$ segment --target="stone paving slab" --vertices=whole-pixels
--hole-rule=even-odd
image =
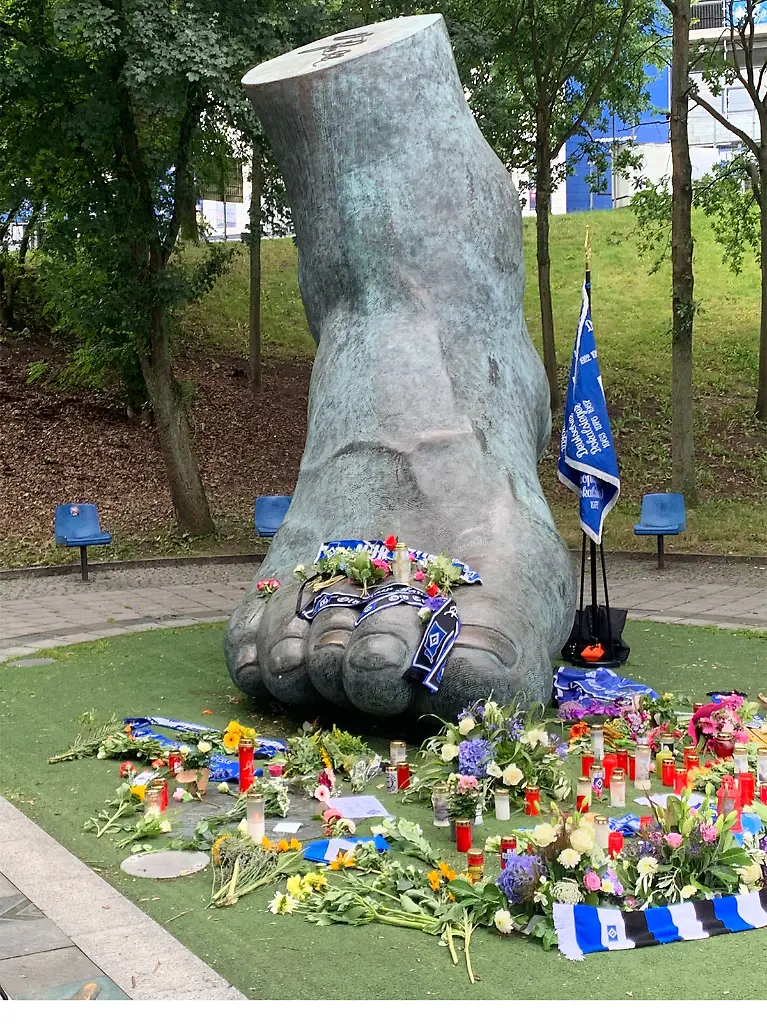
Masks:
[[[159,925],[8,802],[0,797],[0,872],[46,916],[41,920],[63,935],[58,947],[75,946],[94,964],[98,971],[133,999],[208,999],[241,1000],[246,998]],[[28,949],[22,952],[12,949],[6,959],[16,958],[36,951]],[[48,936],[48,950],[56,948],[52,931]]]
[[[85,954],[75,946],[64,949],[44,952],[0,961],[0,986],[12,1000],[75,1000],[85,985],[94,984],[98,986],[93,1001],[118,1000],[128,1000],[129,996],[103,974]]]

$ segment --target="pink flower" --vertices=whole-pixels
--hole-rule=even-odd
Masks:
[[[276,589],[280,587],[280,583],[278,579],[274,578],[273,578],[268,581],[268,585],[273,588]]]
[[[175,801],[182,801],[185,791],[185,790],[179,787],[173,792],[172,797]]]
[[[750,739],[749,734],[742,730],[736,730],[733,735],[734,741],[740,743],[748,743]]]
[[[330,798],[330,791],[327,786],[317,786],[314,792],[314,799],[319,801],[322,804],[326,804]]]
[[[413,552],[409,552],[409,558],[411,562],[415,561],[416,559],[416,557],[414,553]]]
[[[425,576],[424,572],[422,570],[418,570],[414,575],[414,579],[419,582],[424,580]]]
[[[328,824],[342,817],[342,814],[335,808],[331,807],[324,811],[322,817],[324,821]]]
[[[387,560],[380,558],[376,558],[372,560],[372,564],[379,569],[384,569],[388,570],[388,564]]]
[[[593,871],[588,871],[584,876],[584,884],[587,890],[594,892],[601,890],[601,880],[597,873]]]
[[[665,835],[665,839],[668,844],[673,849],[678,849],[682,845],[683,839],[682,835],[678,833],[670,833]]]
[[[709,824],[701,826],[700,831],[701,837],[704,842],[708,844],[713,844],[717,842],[718,838],[718,831],[714,825]]]
[[[471,791],[479,789],[479,783],[476,777],[464,775],[460,777],[457,786],[458,792],[462,794]]]
[[[257,584],[257,589],[260,591],[264,589],[267,586],[268,582],[267,580],[260,580]]]

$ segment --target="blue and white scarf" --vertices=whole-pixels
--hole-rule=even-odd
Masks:
[[[648,686],[620,676],[606,667],[587,670],[579,668],[561,667],[554,673],[554,696],[558,704],[570,701],[577,701],[582,697],[594,698],[603,702],[620,703],[629,703],[634,695],[647,695],[654,699],[658,699],[658,694]]]
[[[574,905],[554,904],[553,913],[560,952],[569,960],[582,960],[588,953],[630,949],[710,937],[767,927],[767,888],[756,892],[681,903],[639,911],[622,911],[616,908],[598,908],[580,904]]]
[[[365,541],[357,539],[352,540],[341,540],[325,542],[321,546],[315,559],[315,563],[330,555],[340,548],[349,549],[356,552],[365,551],[370,554],[371,558],[379,558],[392,561],[392,552],[388,549],[383,541]],[[480,575],[464,563],[453,558],[452,564],[461,570],[461,582],[468,584],[482,583]],[[407,549],[412,561],[426,563],[434,560],[434,556],[424,551],[416,549]]]
[[[444,598],[441,605],[434,611],[424,631],[420,644],[413,657],[407,674],[413,681],[421,683],[435,693],[441,681],[446,661],[459,634],[461,625],[456,605],[452,599]],[[387,608],[405,604],[420,608],[426,607],[430,599],[423,591],[405,584],[391,583],[371,591],[368,595],[327,592],[317,595],[308,607],[298,612],[299,617],[310,622],[322,611],[334,607],[361,608],[355,627],[372,615]]]

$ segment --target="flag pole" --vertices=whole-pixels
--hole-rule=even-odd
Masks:
[[[594,540],[590,538],[590,566],[591,588],[591,633],[592,643],[596,644],[598,640],[598,624],[599,610],[597,584],[597,559],[596,544]],[[589,231],[587,227],[584,247],[585,253],[585,287],[588,299],[590,318],[591,312],[591,251]],[[584,548],[586,536],[584,532]]]

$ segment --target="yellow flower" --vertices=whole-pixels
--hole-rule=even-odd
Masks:
[[[330,867],[331,870],[339,870],[353,867],[355,862],[353,857],[349,851],[338,850],[339,851],[335,859],[331,862]]]
[[[230,834],[226,833],[218,837],[213,844],[211,851],[212,859],[214,863],[219,863],[220,859],[220,848],[224,841],[230,837]]]
[[[674,694],[671,692],[665,692],[662,696],[662,700],[666,701],[670,701],[674,698]]]
[[[240,730],[243,737],[249,739],[255,739],[257,735],[256,730],[252,728],[248,727],[240,726]]]
[[[320,754],[323,764],[325,768],[332,771],[333,767],[331,759],[325,747],[323,745],[320,749]]]
[[[302,849],[302,844],[294,837],[292,837],[289,842],[289,849],[291,850],[298,851]]]
[[[439,890],[441,883],[441,877],[438,871],[433,870],[427,874],[427,878],[430,886],[434,892]]]
[[[306,874],[305,880],[311,887],[315,891],[320,891],[325,888],[327,888],[328,883],[325,875],[319,872],[311,872]]]
[[[286,879],[286,889],[290,895],[300,900],[311,893],[312,889],[311,885],[306,882],[305,878],[297,874]]]
[[[229,753],[233,753],[238,749],[240,738],[239,732],[234,732],[227,730],[222,737],[222,743],[225,750]]]
[[[275,849],[275,844],[266,836],[264,836],[261,841],[261,844],[263,848],[270,851]]]
[[[454,880],[456,876],[456,872],[445,862],[440,862],[438,866],[442,877],[448,881]]]
[[[278,853],[283,853],[289,851],[289,844],[286,839],[282,838],[277,842],[276,849]]]

